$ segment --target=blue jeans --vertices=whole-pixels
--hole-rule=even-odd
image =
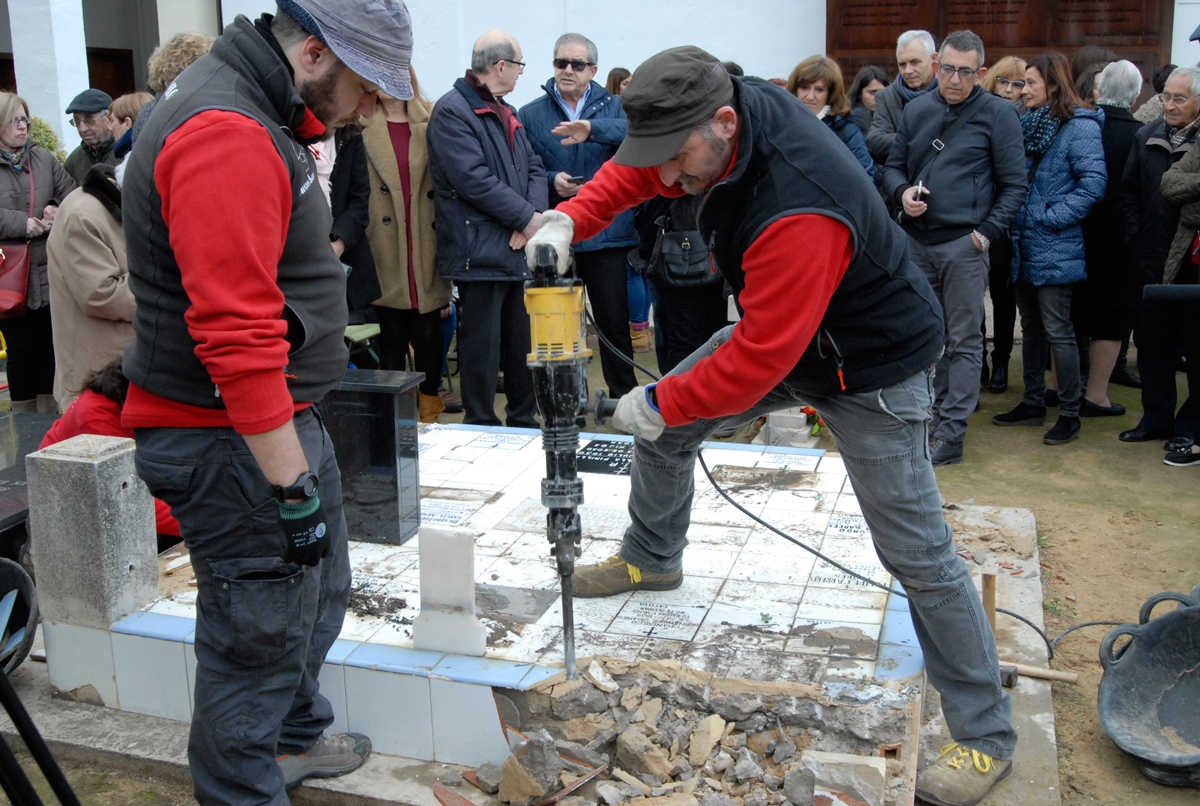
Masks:
[[[941,694],[943,711],[954,740],[1003,760],[1011,757],[1017,738],[1010,719],[1010,700],[1000,685],[996,644],[967,568],[955,552],[950,529],[941,515],[941,500],[928,453],[928,420],[932,397],[930,374],[927,370],[885,389],[826,397],[802,395],[783,381],[748,411],[665,429],[657,441],[635,440],[629,507],[632,523],[626,533],[620,554],[629,563],[652,572],[669,573],[681,569],[693,496],[695,459],[700,443],[726,420],[743,421],[777,409],[807,404],[816,407],[835,438],[882,564],[904,587],[930,681]],[[727,340],[732,329],[728,326],[671,372],[681,375]]]
[[[650,306],[650,297],[647,280],[643,273],[635,272],[627,261],[626,266],[626,282],[629,316],[629,321],[635,323],[643,323],[648,321]]]
[[[1071,316],[1071,301],[1074,285],[1050,285],[1036,286],[1023,282],[1017,282],[1015,292],[1023,335],[1022,350],[1024,387],[1023,402],[1038,407],[1045,406],[1045,373],[1048,368],[1047,355],[1053,354],[1057,378],[1060,416],[1078,417],[1080,408],[1081,380],[1079,353]]]
[[[283,777],[275,759],[281,753],[300,753],[311,747],[333,720],[332,706],[319,692],[318,675],[327,652],[340,631],[348,601],[350,582],[346,524],[343,516],[340,475],[329,436],[316,413],[310,408],[293,419],[306,457],[320,479],[319,493],[327,518],[331,553],[315,567],[284,563],[277,505],[269,485],[241,436],[229,428],[156,428],[135,430],[137,470],[155,496],[167,502],[179,522],[197,579],[196,676],[188,752],[196,799],[201,804],[262,804],[288,806]]]

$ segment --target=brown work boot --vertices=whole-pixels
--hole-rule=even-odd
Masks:
[[[1001,781],[1012,772],[1011,760],[999,760],[979,751],[951,742],[943,747],[939,758],[917,775],[916,794],[918,799],[936,806],[973,806],[978,803]]]
[[[597,564],[580,566],[576,568],[574,576],[574,596],[578,598],[588,598],[608,596],[635,590],[674,590],[682,584],[682,572],[666,573],[656,573],[642,570],[626,562],[618,554],[613,556]]]
[[[441,397],[437,395],[427,395],[422,392],[419,396],[419,418],[422,423],[436,423],[438,419],[438,415],[445,410],[445,405]]]

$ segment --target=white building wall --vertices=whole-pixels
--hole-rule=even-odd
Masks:
[[[18,45],[14,54],[15,77],[22,96],[29,106],[30,113],[47,121],[68,151],[79,143],[78,133],[66,123],[64,110],[74,96],[88,85],[83,19],[80,0],[11,0],[8,12],[12,40]]]
[[[1200,0],[1176,0],[1174,7],[1174,16],[1170,62],[1182,66],[1196,65],[1200,60],[1200,43],[1188,41],[1190,36],[1200,23]]]
[[[611,0],[601,3],[578,0],[554,0],[498,4],[490,0],[408,0],[414,26],[414,66],[425,95],[433,101],[448,90],[469,64],[471,46],[478,35],[491,28],[502,28],[518,38],[529,66],[508,100],[518,106],[539,96],[539,88],[551,75],[552,43],[565,31],[582,32],[598,44],[600,66],[597,78],[602,84],[609,69],[618,65],[633,70],[641,61],[663,48],[686,44],[700,45],[722,59],[736,60],[750,74],[785,77],[802,58],[825,50],[825,0],[751,0],[742,3],[708,0]],[[222,0],[222,11],[226,25],[239,12],[252,18],[275,5],[261,0]]]
[[[165,41],[175,34],[183,32],[196,32],[216,36],[220,31],[217,3],[203,0],[156,0],[157,14],[158,42]]]

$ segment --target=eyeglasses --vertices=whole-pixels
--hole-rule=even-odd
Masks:
[[[73,127],[78,128],[81,126],[94,126],[99,124],[108,118],[109,112],[105,110],[100,112],[89,114],[81,114],[77,113],[68,119],[68,123]]]
[[[594,63],[581,60],[572,60],[557,58],[553,60],[553,65],[556,69],[563,70],[570,66],[574,72],[582,72],[587,68],[595,66]]]
[[[957,74],[959,79],[965,81],[970,79],[978,73],[978,68],[960,67],[955,67],[942,63],[939,67],[939,72],[943,77],[950,78]]]
[[[29,117],[19,116],[14,118],[10,121],[9,125],[18,127],[23,126],[29,127],[30,121]]]
[[[996,80],[996,84],[1003,86],[1010,86],[1016,89],[1024,89],[1026,82],[1023,80],[1015,80],[1007,78],[999,77]]]
[[[1161,97],[1164,104],[1172,104],[1176,106],[1182,106],[1190,102],[1190,101],[1197,96],[1193,95],[1183,96],[1185,95],[1170,95],[1164,92]]]
[[[519,70],[523,71],[526,65],[526,62],[510,59],[502,58],[497,61],[500,62],[507,62],[514,65],[518,66]]]

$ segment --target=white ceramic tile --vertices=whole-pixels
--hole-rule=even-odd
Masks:
[[[536,661],[548,649],[558,642],[562,628],[560,618],[558,621],[524,625],[521,632],[509,646],[490,648],[485,656],[490,658],[528,662]]]
[[[821,457],[817,455],[766,451],[757,463],[757,467],[783,469],[795,471],[810,472],[814,471],[818,465]]]
[[[190,703],[192,703],[194,709],[195,691],[195,681],[197,662],[195,651],[195,646],[193,641],[188,641],[184,647],[184,653],[188,698]]]
[[[345,666],[345,677],[348,729],[370,735],[375,752],[421,759],[433,758],[433,740],[429,677],[399,674],[350,666]]]
[[[801,604],[795,614],[796,622],[808,622],[841,621],[854,623],[878,625],[882,624],[884,611],[880,610],[860,608],[848,608],[808,604]]]
[[[172,597],[157,600],[146,609],[151,612],[163,615],[194,619],[196,618],[195,596],[183,597],[181,592]]]
[[[93,686],[106,706],[120,708],[110,631],[73,625],[44,622],[41,630],[45,646],[50,683],[57,689],[67,692],[89,685]]]
[[[539,589],[556,589],[559,583],[556,567],[548,555],[543,561],[531,560],[502,556],[490,561],[484,568],[476,567],[475,581],[479,583]],[[480,558],[482,564],[490,558]]]
[[[698,523],[691,523],[687,536],[690,545],[717,546],[733,549],[744,545],[750,537],[751,531],[748,527],[735,527]]]
[[[845,465],[841,457],[827,453],[822,456],[817,468],[818,472],[828,472],[845,474]]]
[[[650,636],[683,640],[691,640],[708,610],[708,604],[694,605],[684,605],[652,602],[631,599],[609,627],[609,632],[630,635]]]
[[[574,620],[577,629],[585,629],[601,632],[606,630],[630,597],[629,592],[608,597],[574,599],[572,603]],[[541,625],[562,625],[562,604],[560,599],[555,601],[539,619],[537,623]],[[637,592],[640,597],[648,592]]]
[[[111,636],[118,694],[122,710],[184,721],[191,720],[191,703],[188,687],[184,643],[116,633]]]
[[[432,757],[435,761],[476,767],[484,763],[503,764],[509,753],[509,748],[500,723],[498,710],[491,687],[434,678],[430,680],[434,753]]]
[[[770,521],[772,516],[777,516],[781,513],[803,513],[816,511],[819,503],[830,495],[810,486],[796,488],[771,490],[761,516]],[[814,485],[816,480],[816,474],[812,474]]]
[[[534,532],[530,533],[522,533],[519,539],[513,542],[502,554],[515,559],[539,561],[543,560],[550,561],[552,545],[544,532],[540,533]]]
[[[766,553],[760,554],[744,550],[728,575],[730,580],[767,582],[791,585],[803,585],[807,581],[815,561],[814,556],[796,547],[785,544],[784,548],[779,549],[774,553]]]
[[[848,489],[847,477],[844,472],[824,471],[818,471],[817,478],[816,489],[823,493],[831,493],[835,494]]]
[[[834,510],[837,513],[861,515],[862,511],[857,498],[854,494],[843,492],[838,497]]]
[[[776,602],[789,603],[794,606],[800,602],[804,593],[804,587],[800,585],[790,585],[761,582],[755,582],[730,579],[725,582],[718,595],[716,602],[749,608],[758,602]]]
[[[807,621],[797,617],[786,645],[787,651],[804,651],[874,660],[877,654],[880,625],[873,625],[840,621]]]
[[[338,664],[324,663],[318,676],[319,691],[330,702],[334,716],[334,720],[328,731],[333,734],[348,731],[347,704],[344,665]]]
[[[576,658],[581,659],[596,656],[605,656],[630,661],[636,660],[645,642],[642,638],[610,633],[595,632],[588,630],[576,630]],[[540,657],[539,662],[544,663],[555,653],[546,652]],[[561,651],[561,640],[556,646]]]
[[[801,604],[835,607],[847,609],[863,609],[883,611],[889,594],[882,590],[848,590],[814,586],[806,589]],[[857,619],[848,619],[852,621]]]
[[[368,641],[384,624],[384,620],[379,617],[360,617],[348,611],[345,616],[339,639],[358,642]]]
[[[854,577],[824,562],[818,561],[809,576],[809,586],[842,588],[852,590],[877,590],[875,586]],[[877,561],[869,563],[850,562],[841,564],[860,575],[885,586],[890,583],[890,575],[880,567]]]
[[[683,570],[685,575],[722,578],[729,576],[730,572],[738,558],[739,552],[738,547],[713,547],[702,545],[688,546],[683,557]]]
[[[840,657],[830,657],[827,661],[826,678],[833,679],[867,679],[874,676],[876,665],[875,661]]]
[[[737,641],[736,634],[754,634],[773,638],[777,637],[781,640],[776,648],[783,649],[782,639],[788,635],[797,605],[780,602],[762,601],[743,605],[719,603],[713,604],[696,635],[695,641],[710,641],[724,633],[730,634],[731,639]]]
[[[475,551],[477,555],[486,555],[497,556],[503,554],[518,541],[522,538],[523,533],[493,528],[484,531],[475,537]]]
[[[620,551],[622,540],[596,539],[587,539],[583,540],[582,555],[575,560],[577,565],[598,563],[615,555]]]

